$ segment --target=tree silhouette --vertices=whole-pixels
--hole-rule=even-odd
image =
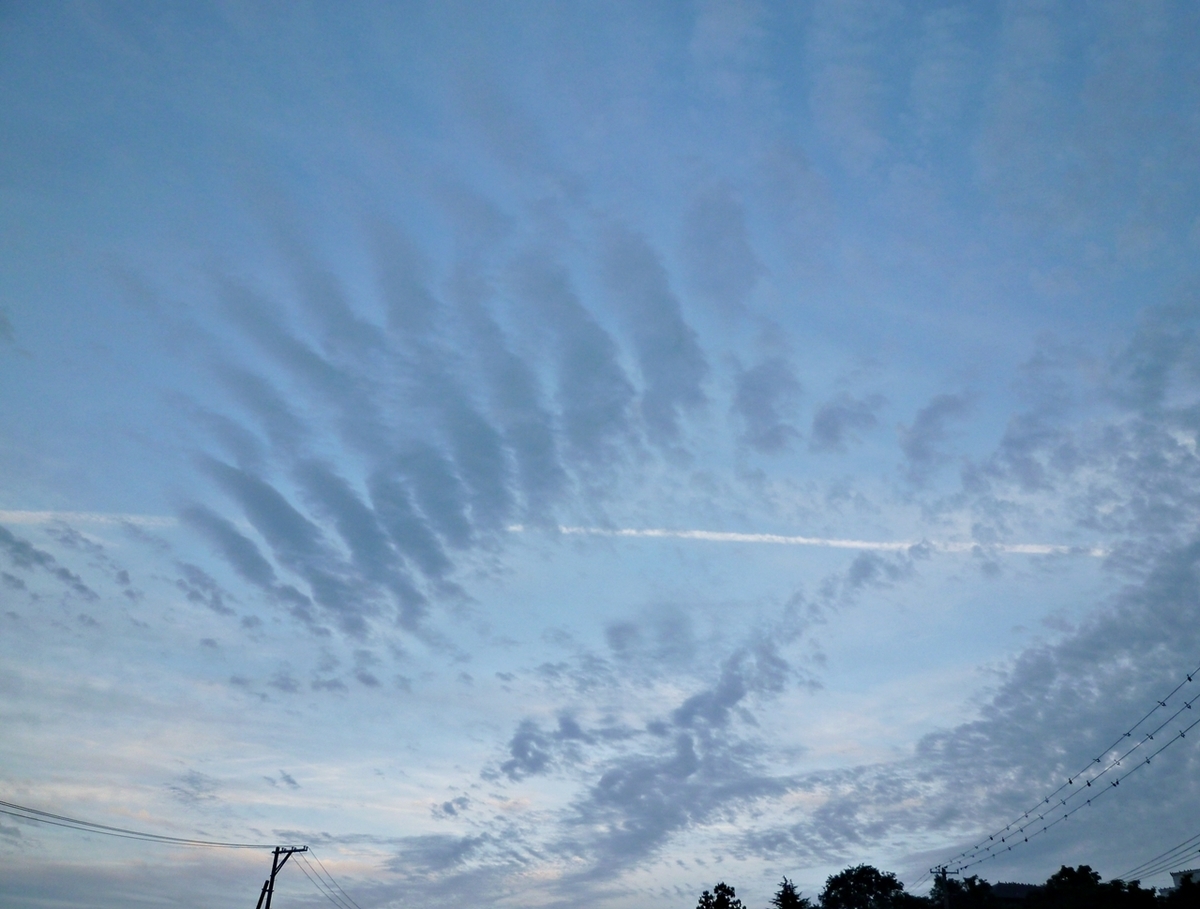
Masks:
[[[828,878],[820,897],[821,909],[887,909],[908,903],[913,899],[903,892],[903,886],[893,873],[880,871],[873,866],[862,864],[847,869]]]
[[[1050,909],[1151,909],[1159,903],[1152,890],[1142,890],[1137,882],[1127,883],[1117,879],[1101,884],[1101,876],[1087,865],[1082,865],[1077,868],[1062,866],[1029,900],[1031,907]]]
[[[802,897],[792,881],[784,877],[778,890],[770,901],[771,905],[777,909],[811,909],[811,902],[808,898]]]
[[[934,881],[928,900],[933,909],[942,909],[947,905],[952,909],[993,909],[997,903],[990,884],[973,875],[959,881],[952,878],[938,876]]]
[[[697,905],[697,909],[744,909],[742,901],[736,897],[735,889],[721,881],[713,889],[711,893],[707,890],[703,891]]]

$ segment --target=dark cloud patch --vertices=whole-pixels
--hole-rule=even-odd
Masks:
[[[234,598],[209,575],[197,566],[189,563],[180,563],[178,567],[183,576],[175,581],[176,587],[184,593],[189,602],[201,604],[221,615],[233,615],[234,611],[226,602]]]
[[[505,441],[514,454],[518,477],[527,507],[534,516],[545,515],[565,487],[568,478],[560,463],[553,415],[543,406],[538,380],[531,367],[509,349],[501,329],[483,303],[487,291],[478,277],[461,271],[454,282],[460,312],[478,357],[480,367],[487,380],[492,415],[501,427]]]
[[[724,661],[717,683],[710,688],[691,696],[671,714],[671,720],[682,728],[692,728],[702,723],[717,727],[726,726],[731,711],[751,693],[775,693],[781,691],[792,669],[773,643],[761,641],[754,645],[737,651]]]
[[[0,308],[0,341],[8,343],[13,343],[16,337],[15,330],[7,313],[3,308]]]
[[[732,409],[743,425],[742,441],[759,452],[770,454],[785,451],[799,436],[799,432],[789,420],[802,389],[788,362],[781,357],[770,357],[748,370],[739,370],[736,380]]]
[[[344,693],[348,690],[346,684],[341,680],[337,678],[316,678],[311,681],[310,686],[313,691],[323,691],[337,693]]]
[[[433,812],[435,817],[449,818],[458,816],[462,812],[466,811],[470,803],[470,798],[463,796],[443,802],[442,804],[434,808]]]
[[[318,328],[324,353],[333,360],[343,362],[371,362],[386,352],[387,339],[383,328],[361,317],[351,306],[343,288],[335,276],[317,264],[317,257],[283,231],[283,247],[291,264],[290,273],[299,291],[299,297],[305,309],[313,316]]]
[[[970,408],[970,400],[967,395],[943,394],[936,396],[924,407],[918,411],[911,426],[897,426],[900,447],[908,463],[906,475],[910,481],[920,484],[926,480],[936,468],[947,460],[942,444],[948,439],[948,425],[951,421],[965,417]]]
[[[246,472],[211,459],[203,459],[202,464],[209,475],[240,504],[253,526],[271,546],[275,559],[306,580],[312,591],[313,599],[335,618],[345,633],[358,636],[365,632],[365,617],[377,610],[370,591],[358,581],[324,539],[320,529],[300,512],[271,484]]]
[[[641,671],[656,671],[667,667],[678,668],[689,665],[698,652],[698,643],[694,624],[685,610],[666,605],[659,605],[650,613],[635,620],[625,620],[612,623],[605,628],[605,639],[615,658],[623,662],[625,672],[634,667]]]
[[[288,694],[294,694],[299,692],[300,684],[287,670],[281,670],[273,675],[267,684],[271,687],[281,692]]]
[[[426,444],[412,444],[395,461],[395,470],[407,480],[422,511],[432,526],[450,544],[458,548],[469,546],[473,536],[468,510],[467,493],[451,461],[435,448]]]
[[[1148,307],[1143,313],[1138,327],[1131,340],[1113,359],[1110,366],[1114,389],[1123,401],[1139,410],[1153,410],[1179,402],[1171,400],[1181,390],[1180,385],[1195,387],[1195,383],[1200,380],[1200,304],[1190,302],[1170,306]]]
[[[557,396],[565,440],[574,460],[588,467],[611,467],[621,456],[619,445],[630,438],[629,412],[635,396],[634,388],[620,365],[617,345],[580,302],[565,271],[556,265],[544,253],[522,256],[512,267],[512,284],[518,296],[527,306],[536,322],[550,334],[554,345],[557,376]]]
[[[219,278],[219,296],[226,314],[245,334],[297,378],[335,404],[347,404],[358,398],[353,380],[287,328],[288,320],[267,298],[245,286],[227,278]],[[263,378],[241,371],[238,376],[257,390],[273,391]],[[277,394],[273,394],[265,401],[273,412],[288,413],[287,409],[277,406],[281,403]]]
[[[388,865],[393,870],[405,874],[422,873],[426,874],[443,872],[460,866],[483,851],[491,842],[491,838],[485,834],[473,836],[459,837],[439,835],[430,835],[407,838],[403,847]]]
[[[100,543],[87,537],[74,528],[62,522],[53,522],[46,529],[47,535],[64,547],[78,551],[101,561],[107,562],[107,555],[105,547]]]
[[[818,587],[819,600],[829,605],[839,601],[845,603],[853,602],[863,591],[889,587],[915,574],[914,560],[927,556],[926,550],[918,545],[905,552],[885,556],[873,551],[858,552],[845,571],[833,573],[824,578]]]
[[[400,334],[417,337],[427,336],[434,328],[441,310],[440,303],[429,290],[430,267],[411,241],[395,228],[381,221],[375,221],[368,225],[380,289],[386,306],[389,327]]]
[[[877,425],[876,411],[883,405],[884,399],[879,395],[872,395],[862,399],[857,399],[843,392],[821,406],[813,417],[809,447],[814,452],[843,452],[851,444],[860,441],[857,434],[869,430]]]
[[[582,878],[600,879],[649,860],[674,835],[692,825],[703,824],[721,812],[765,798],[781,796],[789,787],[789,781],[764,774],[756,762],[754,747],[732,739],[681,731],[667,739],[659,752],[628,754],[606,762],[597,780],[575,804],[567,826],[587,832],[574,841],[593,859]]]
[[[72,592],[88,601],[99,600],[98,594],[85,583],[81,577],[60,564],[52,554],[36,547],[27,540],[16,536],[0,525],[0,551],[4,552],[15,567],[23,569],[41,569],[62,583]]]
[[[659,257],[643,237],[626,230],[613,230],[606,240],[603,271],[612,301],[623,318],[631,335],[645,385],[641,401],[641,411],[650,439],[661,444],[678,440],[680,415],[705,403],[705,397],[701,385],[708,372],[708,365],[692,328],[685,322],[679,302],[670,289],[667,275]]]
[[[430,399],[438,402],[455,469],[467,492],[471,522],[479,529],[490,531],[500,528],[509,517],[513,507],[508,461],[501,436],[491,424],[471,403],[455,382],[445,375],[427,373],[425,384]]]
[[[697,195],[684,219],[683,248],[692,290],[725,313],[732,315],[743,311],[750,295],[763,271],[763,267],[750,244],[746,228],[744,208],[726,186]]]
[[[584,730],[570,714],[563,714],[558,717],[558,727],[545,731],[535,721],[528,719],[522,721],[508,746],[511,757],[500,765],[499,771],[514,782],[526,777],[548,773],[557,767],[580,760],[577,744],[594,744],[595,738]]]
[[[190,409],[193,422],[207,433],[238,466],[244,469],[261,469],[264,464],[264,446],[258,437],[239,422],[226,415],[192,405]],[[286,420],[287,416],[272,412],[269,419],[273,421]],[[294,440],[298,432],[293,428],[288,433]],[[272,435],[277,437],[281,434],[278,426]]]
[[[181,518],[187,524],[202,533],[218,550],[241,576],[257,586],[268,589],[273,588],[276,582],[275,571],[254,542],[240,532],[231,522],[201,505],[190,505],[181,510]]]
[[[6,587],[15,591],[25,591],[28,589],[24,580],[5,571],[0,573],[0,579]]]
[[[365,578],[390,590],[395,597],[403,624],[410,629],[415,627],[423,613],[425,598],[416,588],[401,564],[397,553],[380,525],[374,512],[368,508],[346,481],[325,464],[309,460],[297,466],[296,476],[314,508],[333,523],[343,541],[349,549],[355,564]]]
[[[179,777],[171,784],[167,788],[177,800],[189,805],[196,805],[201,803],[216,801],[219,788],[219,782],[213,778],[194,770],[190,770]]]
[[[218,378],[238,403],[258,422],[270,443],[276,450],[288,455],[293,455],[306,445],[309,434],[307,427],[294,413],[286,398],[270,381],[258,374],[240,367],[226,366],[217,370]],[[256,453],[257,443],[253,436],[235,421],[215,417],[209,423],[218,438],[238,456],[242,466],[247,468],[262,463]]]
[[[448,572],[451,566],[439,540],[413,504],[413,498],[404,479],[411,474],[398,468],[395,472],[380,470],[369,476],[368,485],[372,505],[377,518],[396,548],[401,553],[429,578],[440,579]],[[438,525],[444,527],[448,525],[453,535],[452,539],[464,540],[463,535],[469,532],[462,517],[461,500],[445,499],[445,490],[439,490],[436,485],[425,487],[414,483],[427,507],[439,516]],[[450,506],[447,513],[439,511],[438,506],[444,504]]]
[[[861,552],[854,559],[845,574],[845,587],[853,593],[867,587],[876,587],[896,582],[912,574],[911,562],[906,561],[890,560],[874,552]]]

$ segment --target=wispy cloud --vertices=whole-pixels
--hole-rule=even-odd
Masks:
[[[880,541],[758,533],[750,533],[693,529],[633,528],[607,528],[560,525],[556,531],[565,535],[623,538],[669,538],[724,543],[743,543],[822,547],[840,549],[899,552],[922,548],[932,552],[963,553],[981,551],[1031,555],[1084,555],[1092,557],[1105,557],[1109,551],[1103,547],[1040,543],[1006,543],[984,544],[968,541],[939,541],[927,540]],[[525,525],[513,524],[506,528],[514,534],[526,531]]]
[[[168,516],[117,513],[19,510],[0,510],[0,523],[23,525],[35,525],[59,522],[71,524],[132,525],[140,527],[167,528],[176,526],[178,522],[176,518]]]

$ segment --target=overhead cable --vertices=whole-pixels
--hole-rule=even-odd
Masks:
[[[1037,820],[1045,820],[1043,816],[1033,819],[1012,834],[1013,842],[1004,849],[997,848],[1006,843],[1008,837],[1002,838],[1000,843],[989,846],[983,855],[971,861],[959,863],[953,872],[957,873],[1012,850],[1014,846],[1018,846],[1046,832],[1082,809],[1089,806],[1118,787],[1121,782],[1144,767],[1150,764],[1153,759],[1175,742],[1185,738],[1187,733],[1200,724],[1200,717],[1167,741],[1143,760],[1138,761],[1132,768],[1105,786],[1099,788],[1095,795],[1055,819],[1044,824],[1033,832],[1027,833],[1030,828],[1036,826]],[[1023,839],[1016,838],[1023,835]]]
[[[1200,832],[1169,849],[1135,867],[1121,876],[1122,880],[1131,880],[1135,875],[1148,876],[1163,870],[1179,861],[1186,855],[1200,851]]]
[[[1089,774],[1097,764],[1103,764],[1105,755],[1112,753],[1160,710],[1164,710],[1173,697],[1200,674],[1198,665],[1165,696],[1157,701],[1152,708],[1102,752],[1055,790],[1013,821],[944,863],[944,867],[955,865],[961,870],[1012,849],[1009,839],[1016,843],[1027,842],[1026,831],[1059,812],[1064,812],[1032,835],[1044,832],[1099,797],[1097,793],[1076,807],[1066,811],[1068,803],[1089,789],[1098,789],[1093,785],[1139,749],[1155,740],[1156,736],[1183,712],[1191,709],[1196,699],[1187,702],[1117,757],[1112,759],[1097,772]],[[1133,768],[1139,769],[1197,724],[1193,723]],[[1133,771],[1128,772],[1097,792],[1106,793]],[[1064,796],[1060,795],[1067,789],[1073,790]]]
[[[0,813],[23,820],[115,837],[180,846],[246,849],[273,849],[275,844],[225,842],[170,836],[106,825],[52,813],[0,800]]]
[[[315,860],[330,884],[337,889],[346,902],[347,900],[354,909],[362,909],[344,890],[333,877],[329,872],[310,846],[309,854],[313,860]]]
[[[301,861],[297,864],[303,874],[326,899],[339,909],[352,909],[345,901],[339,899],[337,894],[331,890],[321,879],[316,870],[301,856]]]

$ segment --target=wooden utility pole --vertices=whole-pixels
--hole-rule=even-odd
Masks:
[[[308,850],[308,846],[298,847],[276,847],[273,851],[273,861],[270,876],[264,883],[256,909],[270,909],[276,876],[293,853],[302,853]]]

